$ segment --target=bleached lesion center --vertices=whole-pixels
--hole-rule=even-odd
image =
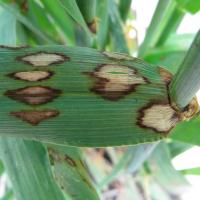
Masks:
[[[23,72],[16,72],[13,76],[18,79],[27,81],[34,82],[46,79],[50,77],[51,75],[51,73],[47,71],[25,71]]]
[[[39,52],[39,53],[27,55],[23,57],[22,56],[20,60],[24,61],[32,65],[37,67],[38,66],[46,66],[56,63],[54,64],[59,63],[61,63],[65,61],[66,59],[67,61],[67,57],[64,56],[59,54],[53,53]]]
[[[139,120],[139,124],[144,127],[152,129],[158,132],[169,132],[176,124],[179,120],[179,117],[174,109],[168,104],[154,104],[147,108],[143,110],[142,109],[143,114],[141,118]]]
[[[93,74],[97,77],[102,78],[107,80],[105,83],[104,87],[104,91],[122,91],[129,90],[129,87],[132,85],[145,84],[146,82],[146,80],[141,76],[136,73],[136,70],[130,68],[125,66],[111,65],[105,65],[102,67],[97,71]]]

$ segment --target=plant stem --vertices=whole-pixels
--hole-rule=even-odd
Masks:
[[[180,108],[184,108],[192,99],[193,98],[200,87],[200,77],[199,79],[200,73],[200,30],[199,30],[186,56],[177,73],[172,81],[170,85],[170,95],[172,102],[176,103],[176,105]]]

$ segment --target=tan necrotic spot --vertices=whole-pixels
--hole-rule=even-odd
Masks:
[[[61,93],[61,91],[56,89],[53,89],[49,87],[39,86],[29,86],[31,87],[27,87],[15,90],[10,90],[5,93],[6,96],[13,99],[30,105],[38,105],[47,103],[58,97]]]
[[[95,86],[91,89],[96,93],[100,94],[105,98],[111,100],[117,100],[130,93],[134,91],[136,86],[143,84],[147,84],[148,80],[142,76],[138,74],[136,70],[128,67],[127,66],[115,65],[104,65],[94,70],[96,71],[89,74],[96,79]]]
[[[164,68],[159,67],[159,72],[162,78],[167,85],[169,85],[169,84],[171,81],[173,77],[173,74],[171,72]]]
[[[29,54],[24,56],[18,57],[17,56],[17,60],[19,60],[24,61],[24,62],[36,67],[48,66],[54,64],[60,64],[64,62],[69,60],[69,56],[68,58],[66,55],[58,53],[39,52],[31,54]]]
[[[22,72],[18,72],[7,75],[12,78],[14,78],[20,80],[28,81],[31,82],[35,82],[45,80],[49,78],[53,75],[53,72],[47,71],[26,71]]]
[[[40,122],[48,119],[51,118],[58,116],[59,112],[56,110],[44,110],[38,111],[24,110],[26,111],[12,112],[10,113],[11,115],[16,117],[22,120],[31,124],[32,125],[36,125],[40,123]]]
[[[143,128],[146,128],[154,130],[155,132],[164,133],[168,133],[176,124],[180,119],[179,115],[176,112],[169,104],[160,103],[156,104],[157,103],[148,105],[140,110],[140,111],[137,124]]]

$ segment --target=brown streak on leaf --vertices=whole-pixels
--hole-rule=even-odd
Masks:
[[[69,156],[65,154],[64,159],[70,166],[75,167],[77,166],[75,161]]]

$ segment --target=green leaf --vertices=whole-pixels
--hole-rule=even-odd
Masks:
[[[168,144],[168,145],[170,152],[171,157],[174,157],[178,155],[191,148],[193,146],[187,143],[180,142],[173,140],[173,141]]]
[[[43,40],[51,44],[53,43],[47,36],[31,23],[31,21],[30,21],[17,10],[17,8],[11,5],[8,5],[2,2],[0,2],[0,6],[4,8],[4,9],[10,13],[11,16],[12,14],[14,18],[15,18],[23,24],[35,34]]]
[[[99,200],[99,198],[95,189],[91,182],[86,166],[83,162],[82,159],[81,152],[78,148],[72,147],[68,147],[52,145],[48,145],[48,150],[53,169],[53,171],[55,178],[57,182],[60,186],[62,190],[72,197],[73,200],[84,200],[88,199],[95,200]]]
[[[172,132],[170,136],[172,139],[183,142],[189,143],[195,145],[200,145],[200,137],[199,133],[200,127],[200,118],[199,116],[189,121],[187,121],[183,122],[178,125],[177,126]]]
[[[115,1],[113,0],[108,0],[109,6],[109,14],[110,18],[109,22],[110,32],[110,37],[114,51],[124,53],[128,53],[129,51],[127,45],[125,36],[122,23],[120,16],[120,14],[117,6]]]
[[[16,18],[10,13],[9,13],[4,9],[3,9],[0,7],[0,38],[0,44],[8,45],[11,44],[15,43],[16,39]],[[5,43],[5,38],[9,38],[6,41]],[[10,31],[7,31],[8,30]]]
[[[183,173],[185,175],[200,175],[200,167],[195,167],[197,168],[193,168],[182,170],[181,169],[181,173]]]
[[[155,127],[153,122],[148,129],[143,127],[142,114],[148,112],[147,105],[153,113],[154,107],[162,108],[163,102],[166,102],[166,108],[164,105],[163,109],[170,109],[170,112],[175,113],[168,103],[168,96],[165,82],[159,73],[161,69],[154,65],[148,64],[138,59],[122,54],[101,53],[93,49],[76,47],[72,48],[64,46],[39,46],[41,47],[15,49],[4,47],[0,48],[0,77],[1,81],[0,95],[2,100],[0,102],[1,110],[0,133],[6,135],[13,135],[25,138],[40,140],[47,142],[51,142],[79,146],[104,146],[134,144],[149,142],[161,139],[166,136],[165,130],[159,127]],[[28,77],[12,78],[20,74],[12,74],[18,72],[28,72],[32,73],[33,70],[52,71],[44,73],[45,80],[41,81],[26,79]],[[19,99],[11,93],[21,91],[26,93],[25,87],[30,87],[30,91],[39,91],[35,98],[31,93],[27,99],[20,95]],[[132,82],[135,76],[130,74],[135,71],[137,71],[137,77],[139,80],[136,91],[131,88],[137,87]],[[106,86],[104,82],[98,82],[105,76],[111,80],[111,85]],[[107,88],[106,90],[99,88],[99,84]],[[47,91],[48,97],[44,95]]]
[[[97,38],[98,43],[97,44],[100,50],[104,50],[106,46],[108,38],[108,29],[109,21],[109,17],[108,8],[109,10],[108,4],[108,0],[100,0],[102,1],[97,1],[97,15],[98,19]]]
[[[80,26],[84,29],[88,36],[89,37],[91,37],[91,34],[83,17],[75,0],[71,1],[72,0],[57,0],[67,12]]]
[[[133,0],[120,0],[119,3],[119,9],[122,20],[125,21],[129,13],[132,1]]]
[[[153,17],[149,26],[147,30],[145,38],[139,50],[139,57],[144,57],[149,49],[152,48],[156,47],[156,45],[159,40],[161,36],[164,37],[165,33],[164,31],[167,26],[170,21],[171,23],[171,18],[176,9],[176,4],[174,1],[168,0],[159,0],[158,4],[154,13]]]
[[[43,0],[42,3],[45,9],[50,15],[53,19],[56,26],[57,25],[64,34],[64,36],[69,44],[70,45],[74,45],[75,41],[75,38],[74,33],[75,35],[74,25],[72,20],[68,14],[66,13],[65,9],[61,6],[59,2],[55,1]]]
[[[28,9],[26,13],[25,14],[30,21],[40,30],[48,36],[53,41],[55,41],[55,43],[59,43],[57,34],[58,35],[55,29],[55,27],[52,23],[48,18],[48,14],[45,9],[41,7],[38,3],[33,0],[28,0]],[[48,30],[48,31],[45,30],[49,29]]]
[[[178,3],[181,8],[193,14],[197,13],[200,9],[200,1],[196,0],[176,0],[177,4]]]
[[[85,1],[80,0],[76,0],[78,6],[87,24],[93,23],[96,15],[96,0],[83,0]]]
[[[41,144],[41,143],[29,141],[25,141],[18,138],[18,139],[11,138],[1,137],[0,142],[1,150],[0,155],[5,165],[6,170],[11,180],[12,186],[17,199],[22,200],[33,200],[37,199],[38,200],[65,200],[63,195],[54,181],[51,171],[50,166],[45,148]]]

